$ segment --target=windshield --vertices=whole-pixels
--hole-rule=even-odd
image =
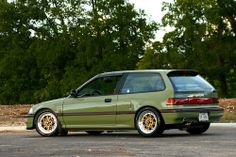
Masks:
[[[211,92],[215,90],[213,86],[210,84],[204,79],[199,75],[195,75],[197,76],[171,76],[169,77],[173,85],[176,92],[186,92],[190,91],[205,92]]]

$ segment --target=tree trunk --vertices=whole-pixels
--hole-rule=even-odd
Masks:
[[[221,73],[219,77],[220,85],[220,96],[224,97],[228,97],[228,93],[227,82],[225,73]]]

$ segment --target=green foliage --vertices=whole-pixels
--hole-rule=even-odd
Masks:
[[[217,87],[219,95],[223,97],[236,97],[236,66],[235,62],[236,58],[236,2],[233,0],[194,0],[190,1],[182,0],[177,0],[173,3],[164,3],[163,8],[167,12],[162,21],[162,27],[171,26],[174,30],[165,34],[162,42],[153,42],[151,47],[145,48],[150,43],[150,39],[154,38],[154,32],[157,28],[157,24],[146,21],[144,12],[134,10],[134,6],[130,4],[125,0],[114,0],[110,1],[102,0],[34,0],[28,1],[24,0],[20,0],[9,2],[5,0],[0,0],[0,7],[0,104],[29,103],[34,103],[67,95],[71,89],[76,88],[89,78],[98,73],[108,71],[141,68],[191,68],[196,69]]]
[[[116,70],[131,69],[135,68],[140,56],[144,55],[145,46],[154,35],[157,25],[154,23],[148,23],[143,12],[134,10],[134,6],[130,4],[125,0],[115,0],[111,1],[101,0],[62,0],[58,1],[52,0],[19,0],[11,2],[0,1],[0,100],[0,104],[29,103],[34,103],[67,95],[70,90],[77,87],[90,77],[100,72]]]
[[[236,3],[234,0],[193,0],[189,1],[183,0],[178,0],[173,3],[164,3],[163,10],[169,11],[165,15],[162,20],[163,27],[167,26],[171,26],[174,30],[168,33],[166,33],[161,43],[154,43],[152,47],[146,50],[144,56],[138,64],[138,68],[188,68],[197,69],[200,73],[206,77],[217,87],[219,95],[223,97],[236,97],[235,90],[236,66],[235,62],[236,58],[236,9],[235,11]]]

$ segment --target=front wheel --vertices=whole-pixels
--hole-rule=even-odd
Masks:
[[[59,134],[59,130],[61,130],[61,128],[60,123],[59,123],[57,118],[52,111],[48,110],[45,110],[41,111],[36,115],[34,124],[35,124],[36,131],[41,135],[44,136],[55,136]]]
[[[157,136],[161,135],[164,130],[163,125],[164,127],[164,123],[161,116],[155,109],[151,108],[148,107],[148,108],[141,109],[138,113],[135,120],[136,124],[136,127],[139,133],[144,136],[149,137]]]
[[[188,127],[186,131],[190,134],[196,134],[194,135],[198,134],[201,134],[205,132],[209,129],[210,125],[210,123],[203,123],[199,124],[192,124],[189,128]]]

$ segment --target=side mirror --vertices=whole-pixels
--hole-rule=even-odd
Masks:
[[[72,89],[70,92],[70,95],[73,97],[77,97],[77,94],[76,89]]]

